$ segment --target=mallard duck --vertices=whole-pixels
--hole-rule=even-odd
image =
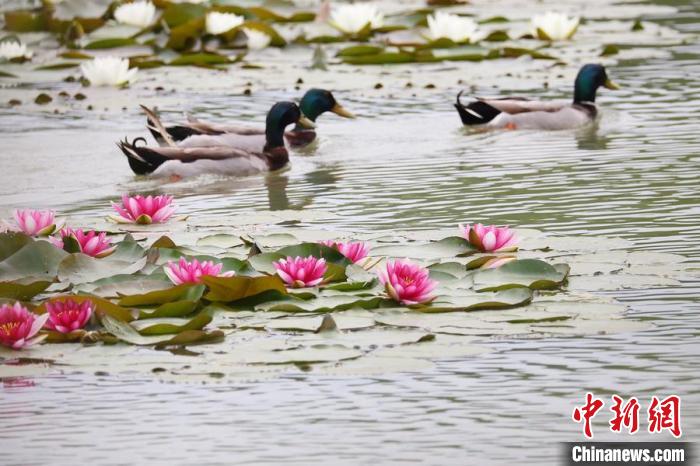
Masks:
[[[284,133],[287,126],[294,124],[313,129],[313,123],[303,116],[298,106],[291,102],[281,102],[273,105],[267,115],[265,134],[243,134],[227,133],[214,136],[206,136],[208,140],[204,142],[196,140],[205,136],[194,135],[175,143],[169,134],[155,115],[150,115],[153,125],[166,145],[159,147],[151,147],[144,145],[136,145],[139,141],[145,143],[145,139],[138,138],[130,143],[127,139],[116,144],[127,157],[131,168],[136,174],[179,178],[206,173],[212,173],[228,175],[246,175],[281,169],[289,163],[289,156],[284,144]]]
[[[168,133],[175,142],[196,135],[204,137],[191,141],[206,144],[209,136],[221,135],[230,133],[242,135],[259,135],[265,133],[265,128],[260,128],[234,124],[222,124],[208,123],[197,119],[188,115],[188,121],[182,124],[166,127]],[[346,118],[354,118],[353,114],[348,111],[337,102],[331,92],[323,89],[311,89],[305,93],[300,102],[299,106],[303,114],[308,120],[315,122],[318,117],[328,111]],[[285,133],[285,137],[291,147],[301,147],[310,144],[316,137],[316,132],[297,124],[292,130]],[[147,127],[160,144],[164,144],[164,140],[159,130],[154,125],[150,114],[147,121]]]
[[[460,100],[462,92],[458,94],[455,106],[464,125],[494,129],[500,128],[517,129],[533,129],[554,130],[574,128],[595,120],[598,112],[595,103],[597,89],[601,86],[610,89],[619,89],[619,86],[609,79],[605,69],[602,65],[594,64],[587,64],[581,68],[575,81],[573,103],[563,102],[545,102],[516,97],[495,99],[484,99],[480,98],[464,107]]]

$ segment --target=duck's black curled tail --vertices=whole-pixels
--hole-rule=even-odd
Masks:
[[[137,142],[147,143],[144,138],[140,137],[135,139],[130,143],[126,138],[122,141],[118,142],[117,145],[127,158],[129,164],[133,172],[138,175],[147,175],[154,172],[157,168],[169,159],[159,154],[146,146],[136,146]]]
[[[457,100],[454,105],[457,110],[464,125],[480,125],[488,123],[501,113],[499,110],[485,102],[480,100],[469,103],[466,107],[462,104],[460,99],[463,92],[462,90],[457,96]]]

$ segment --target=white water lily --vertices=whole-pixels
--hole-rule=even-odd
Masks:
[[[549,11],[542,15],[536,15],[531,19],[532,35],[540,39],[556,41],[567,40],[571,38],[575,33],[579,25],[580,18],[576,17],[569,18],[566,14]]]
[[[438,12],[433,15],[428,16],[427,20],[429,31],[429,39],[436,40],[443,38],[449,39],[456,43],[468,41],[472,43],[484,38],[485,34],[479,30],[478,24],[470,18],[460,16],[444,12]]]
[[[253,29],[248,28],[244,28],[243,30],[247,38],[247,47],[252,50],[258,50],[266,48],[271,42],[271,37],[267,34],[261,31]]]
[[[113,15],[117,22],[124,24],[140,27],[145,27],[149,26],[154,22],[156,14],[156,8],[149,0],[141,0],[135,2],[123,4],[116,8]]]
[[[28,50],[25,44],[11,40],[0,42],[0,59],[4,59],[9,60],[22,57],[25,58],[31,58],[32,52]]]
[[[211,12],[206,15],[206,29],[209,34],[218,35],[226,32],[244,23],[245,21],[245,17],[230,13]]]
[[[111,56],[106,57],[98,57],[88,62],[81,64],[81,70],[85,78],[94,86],[119,86],[133,81],[138,69],[136,68],[129,69],[129,59]]]
[[[358,33],[369,24],[374,28],[382,27],[384,23],[384,15],[379,11],[375,5],[368,3],[351,4],[341,5],[335,8],[331,13],[329,23],[341,31],[348,34]]]

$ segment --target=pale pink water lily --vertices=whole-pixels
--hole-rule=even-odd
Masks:
[[[272,263],[278,274],[286,284],[294,288],[312,287],[318,285],[322,282],[327,269],[327,264],[325,259],[312,256],[304,257],[297,256],[296,258],[288,257]]]
[[[178,262],[174,263],[170,260],[164,268],[165,273],[175,285],[190,284],[197,284],[202,283],[202,276],[229,277],[236,274],[232,271],[222,273],[223,264],[210,261],[198,261],[196,258],[189,262],[182,256]]]
[[[497,268],[502,266],[509,262],[516,260],[516,257],[510,256],[506,256],[502,257],[496,257],[489,260],[480,267],[485,269],[489,268]]]
[[[69,333],[75,330],[82,329],[88,322],[94,311],[94,305],[90,300],[86,300],[80,303],[68,298],[66,301],[61,301],[47,302],[45,306],[49,317],[45,324],[45,328],[65,334]]]
[[[24,210],[15,210],[14,214],[14,218],[20,230],[30,236],[47,236],[53,233],[56,229],[55,218],[55,212],[50,210],[43,211],[26,209]]]
[[[173,204],[173,197],[168,195],[150,196],[145,196],[137,195],[131,197],[126,194],[122,196],[122,204],[112,203],[112,206],[119,216],[109,216],[115,221],[119,223],[131,223],[142,224],[161,223],[166,221],[172,216],[176,209]]]
[[[336,249],[342,254],[354,263],[356,263],[368,256],[369,250],[368,244],[364,242],[339,242],[331,240],[326,240],[319,242],[327,246]]]
[[[86,232],[81,229],[64,228],[60,232],[61,238],[50,237],[49,240],[56,246],[63,249],[65,244],[65,238],[70,237],[76,240],[80,252],[89,256],[97,258],[103,258],[113,253],[116,247],[111,244],[111,239],[108,238],[105,232],[88,231]]]
[[[502,227],[494,226],[486,226],[478,223],[473,225],[460,226],[463,235],[469,242],[473,246],[483,252],[510,251],[517,250],[518,239],[514,231],[507,226]]]
[[[44,325],[50,316],[47,313],[40,316],[31,312],[18,301],[14,305],[4,304],[0,307],[0,344],[15,349],[20,349],[24,347],[30,346],[44,339],[45,336],[34,337]]]
[[[431,294],[438,284],[437,281],[430,279],[428,270],[407,260],[397,260],[395,261],[387,261],[386,267],[378,272],[379,278],[384,285],[387,292],[392,299],[404,305],[428,304],[436,298]]]

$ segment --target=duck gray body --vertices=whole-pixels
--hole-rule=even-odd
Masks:
[[[530,129],[553,130],[570,129],[582,126],[595,120],[598,115],[598,111],[595,101],[597,89],[601,86],[613,89],[619,88],[613,82],[608,79],[605,68],[600,65],[586,65],[581,68],[576,79],[573,102],[558,101],[552,102],[540,101],[517,97],[495,99],[479,98],[465,106],[460,99],[462,93],[458,94],[455,106],[464,124],[468,126],[479,127],[486,129]]]
[[[242,176],[281,169],[289,163],[289,154],[284,145],[284,132],[286,127],[293,124],[312,125],[302,115],[297,105],[290,102],[281,102],[274,105],[267,114],[265,133],[244,135],[231,133],[216,135],[191,135],[178,142],[174,142],[157,117],[148,110],[149,118],[165,143],[165,146],[154,146],[138,145],[139,141],[145,143],[145,139],[139,138],[131,142],[124,140],[117,145],[127,157],[131,168],[136,174],[160,177],[185,177],[207,173]]]

